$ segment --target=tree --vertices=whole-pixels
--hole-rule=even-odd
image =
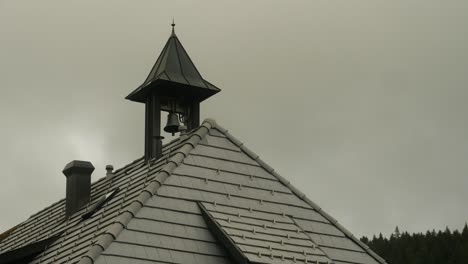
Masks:
[[[462,231],[462,235],[461,233],[462,239],[463,241],[468,242],[468,225],[466,222],[465,225]]]
[[[366,244],[369,244],[369,239],[365,236],[364,236],[360,239],[361,241],[362,242]]]
[[[410,234],[405,231],[401,233],[397,225],[389,240],[380,234],[376,238],[375,234],[371,239],[362,236],[361,241],[369,245],[369,247],[386,260],[390,264],[398,264],[402,263],[407,264],[468,264],[468,224],[465,224],[461,232],[457,230],[451,231],[447,226],[443,232],[434,230],[423,233],[416,233]]]
[[[394,232],[394,237],[397,239],[399,239],[401,235],[399,229],[397,225]]]

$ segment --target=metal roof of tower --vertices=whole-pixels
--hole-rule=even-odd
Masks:
[[[174,29],[175,24],[173,23],[172,32],[168,40],[148,76],[142,85],[128,95],[125,99],[144,103],[147,95],[152,89],[165,94],[172,94],[176,96],[182,92],[198,99],[200,102],[217,93],[221,90],[203,78],[197,69],[179,40]]]

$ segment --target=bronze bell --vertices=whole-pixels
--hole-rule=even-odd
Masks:
[[[179,119],[177,114],[173,112],[171,112],[168,114],[167,123],[165,127],[164,126],[164,131],[168,133],[172,133],[173,136],[175,134],[173,133],[179,132],[179,125],[180,127]]]

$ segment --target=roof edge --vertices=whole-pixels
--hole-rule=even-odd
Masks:
[[[212,119],[206,119],[199,128],[183,140],[186,142],[176,150],[171,158],[167,160],[167,164],[157,173],[155,177],[140,193],[133,201],[130,205],[126,207],[104,234],[91,247],[86,254],[85,253],[77,264],[92,264],[100,256],[103,251],[107,249],[112,242],[116,239],[130,221],[140,210],[144,205],[157,191],[161,187],[165,181],[182,162],[188,155],[208,133],[210,129],[216,127],[216,122]],[[153,160],[148,166],[150,169],[152,164],[155,164],[157,160]],[[164,156],[159,159],[165,159],[168,157]]]
[[[246,147],[243,142],[239,140],[231,134],[230,134],[228,130],[217,124],[215,120],[209,119],[213,127],[219,130],[230,140],[238,147],[243,151],[251,158],[255,160],[259,165],[270,173],[278,179],[282,183],[288,187],[291,191],[308,204],[314,209],[321,215],[333,224],[349,238],[356,243],[361,247],[370,255],[379,262],[383,264],[388,264],[385,260],[370,249],[367,245],[362,242],[357,238],[349,231],[344,227],[335,219],[327,213],[319,206],[311,200],[303,193],[300,191],[287,180],[279,174],[270,166],[267,163],[260,159],[259,155],[258,155]],[[207,119],[205,122],[209,120]]]

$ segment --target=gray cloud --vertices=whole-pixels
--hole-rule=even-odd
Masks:
[[[204,77],[222,88],[223,92],[202,104],[202,115],[216,119],[288,179],[358,236],[382,232],[387,235],[398,224],[402,229],[416,232],[434,228],[459,228],[467,221],[468,151],[467,91],[468,75],[468,4],[464,1],[362,1],[262,1],[238,3],[216,1],[163,3],[152,1],[83,1],[68,3],[61,1],[0,1],[0,121],[0,164],[2,168],[0,190],[0,230],[5,230],[64,196],[66,178],[61,174],[64,164],[73,159],[91,160],[97,168],[92,179],[103,177],[105,164],[124,165],[143,155],[143,106],[122,99],[144,80],[169,35],[171,18],[175,15],[177,34]]]

